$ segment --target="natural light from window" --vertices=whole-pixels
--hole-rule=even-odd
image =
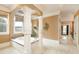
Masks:
[[[0,34],[8,34],[9,29],[8,28],[9,26],[8,23],[9,25],[7,17],[1,16],[0,17]]]

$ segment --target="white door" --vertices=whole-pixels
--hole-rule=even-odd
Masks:
[[[78,47],[78,16],[76,16],[74,20],[74,42],[77,47]]]

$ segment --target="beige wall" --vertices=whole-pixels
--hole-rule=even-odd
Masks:
[[[37,25],[38,25],[38,20],[36,19],[34,20],[33,18],[32,22],[32,26]]]
[[[10,41],[10,36],[8,35],[0,35],[0,43],[1,43],[5,42]]]
[[[46,38],[57,40],[58,40],[58,16],[56,15],[57,16],[52,16],[44,18],[43,22],[43,26],[44,26],[46,22],[48,25],[48,30],[44,29],[43,32],[43,37]]]

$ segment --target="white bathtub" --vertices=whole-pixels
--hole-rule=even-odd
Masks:
[[[19,37],[11,40],[15,42],[16,42],[22,45],[24,45],[24,37]],[[36,42],[38,39],[36,38],[31,37],[30,43]]]
[[[59,45],[59,41],[50,39],[43,38],[42,40],[43,46],[49,47],[58,46]],[[12,39],[13,41],[18,43],[22,45],[24,45],[24,37],[19,37],[15,39]],[[38,41],[40,39],[34,38],[32,37],[30,41],[32,43]]]

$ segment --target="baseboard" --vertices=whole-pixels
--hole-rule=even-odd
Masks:
[[[10,41],[8,42],[0,43],[0,48],[4,48],[10,46],[11,46],[11,42]]]

